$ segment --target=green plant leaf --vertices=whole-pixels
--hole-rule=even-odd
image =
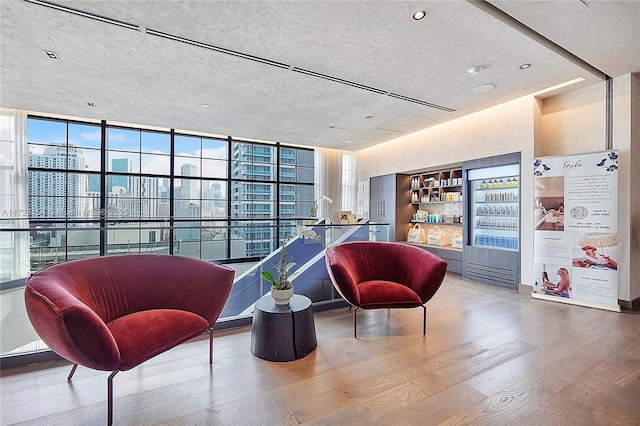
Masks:
[[[275,283],[276,281],[270,272],[266,271],[262,271],[261,275],[262,275],[264,279],[270,282]]]

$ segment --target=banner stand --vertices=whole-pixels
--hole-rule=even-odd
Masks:
[[[618,150],[538,158],[534,160],[534,270],[532,298],[621,312],[618,300],[618,236],[617,232],[618,200]]]
[[[579,301],[574,300],[570,299],[561,299],[555,296],[546,295],[544,294],[532,293],[531,297],[535,299],[545,300],[554,302],[558,302],[575,305],[606,310],[616,312],[621,312],[621,309],[619,305],[609,305],[591,302]]]

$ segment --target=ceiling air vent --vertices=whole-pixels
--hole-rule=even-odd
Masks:
[[[292,70],[292,71],[316,77],[321,78],[326,80],[343,84],[364,90],[379,94],[387,94],[387,92],[383,90],[368,86],[335,77],[295,67]]]
[[[398,99],[414,103],[448,112],[454,112],[455,110],[450,108],[408,97],[389,92],[384,90],[350,81],[304,69],[293,67],[292,71],[338,83],[343,84],[360,89],[369,91],[377,94],[386,95]]]
[[[102,22],[111,24],[135,30],[139,30],[139,27],[136,25],[117,20],[110,18],[105,17],[95,14],[83,11],[66,6],[60,5],[46,1],[40,0],[25,0],[31,3],[47,7],[61,11],[84,17]]]
[[[279,68],[288,69],[291,67],[286,64],[255,56],[232,50],[201,42],[192,40],[147,28],[145,33],[152,35],[180,42],[194,46],[204,48],[218,52],[264,64],[274,66]]]
[[[453,109],[435,104],[420,100],[401,95],[393,93],[388,93],[388,96],[409,102],[411,102],[433,108],[448,112],[455,112],[455,109]]]

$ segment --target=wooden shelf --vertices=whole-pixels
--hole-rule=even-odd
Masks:
[[[462,223],[458,222],[451,223],[449,222],[429,222],[413,220],[410,222],[416,224],[414,223],[425,225],[435,225],[454,226],[462,226]]]
[[[458,200],[460,201],[430,201],[414,203],[412,204],[432,204],[451,203],[462,203],[462,200]]]

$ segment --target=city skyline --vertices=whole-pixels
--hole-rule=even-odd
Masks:
[[[106,244],[106,252],[155,251],[182,253],[198,256],[225,256],[226,250],[204,248],[205,240],[233,246],[234,257],[250,257],[268,254],[279,245],[273,226],[281,219],[307,216],[313,199],[313,151],[290,147],[187,135],[173,135],[173,156],[170,133],[112,127],[106,129],[105,148],[101,149],[101,127],[95,124],[32,118],[28,121],[29,218],[40,230],[32,232],[33,244],[41,258],[45,247],[65,248],[68,256],[75,256],[72,251],[86,249],[93,253],[102,244]],[[97,227],[106,219],[104,242]],[[242,253],[238,253],[237,241],[242,241]],[[100,169],[104,152],[105,170]],[[57,224],[47,224],[50,220],[63,221]],[[67,228],[60,232],[57,227]]]
[[[29,198],[30,217],[99,217],[100,176],[96,174],[70,174],[72,179],[66,179],[66,174],[54,171],[32,171],[29,175],[29,195],[39,194]],[[131,174],[131,162],[126,158],[113,158],[111,170],[124,174],[107,176],[107,197],[108,211],[129,211],[129,214],[120,214],[118,218],[129,217],[141,217],[153,218],[167,216],[169,212],[168,205],[163,209],[160,204],[168,204],[169,198],[168,177],[148,177]],[[174,194],[177,217],[194,217],[194,205],[198,207],[201,218],[220,217],[220,213],[224,213],[226,204],[222,187],[226,182],[199,179],[196,164],[183,163],[181,169],[180,178],[175,179]],[[29,168],[64,170],[83,170],[84,161],[83,150],[75,147],[69,147],[68,153],[66,147],[58,145],[42,146],[38,154],[29,149]],[[142,206],[137,208],[129,202],[122,199],[141,199]]]

